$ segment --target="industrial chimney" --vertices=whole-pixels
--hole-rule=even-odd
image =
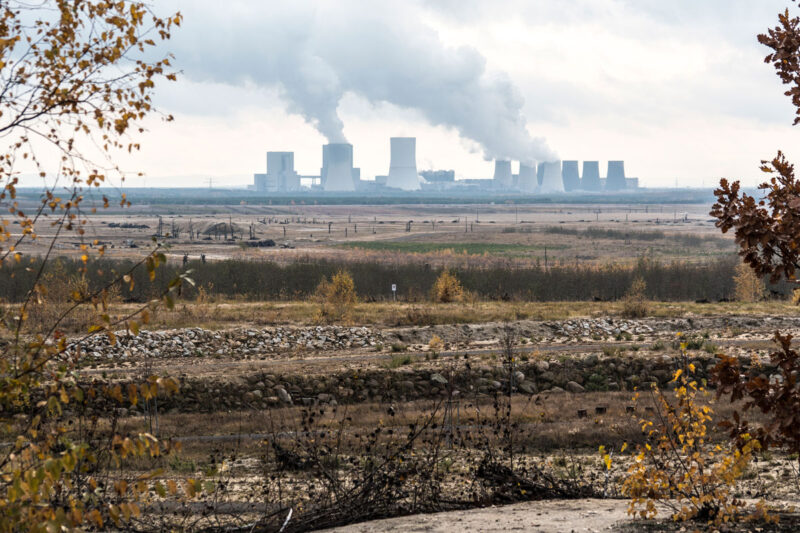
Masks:
[[[539,186],[541,186],[543,181],[544,173],[545,169],[545,165],[541,163],[539,163],[537,170],[537,182]]]
[[[323,146],[323,158],[322,179],[325,192],[348,192],[355,191],[354,173],[353,164],[353,145],[344,143],[333,143]]]
[[[544,165],[542,185],[541,183],[540,192],[544,194],[555,193],[561,193],[565,192],[562,174],[561,161],[556,161],[552,162],[546,162],[540,163],[540,168]]]
[[[392,137],[390,140],[390,149],[391,155],[389,171],[386,184],[389,187],[405,190],[416,190],[420,189],[420,181],[417,172],[415,148],[416,150],[416,138],[412,137]]]
[[[537,178],[536,167],[535,163],[528,165],[520,163],[519,169],[518,186],[521,191],[528,193],[535,193],[539,185]]]
[[[500,189],[508,189],[512,188],[513,182],[511,167],[511,162],[508,160],[495,160],[495,167],[493,179],[494,187]]]
[[[571,161],[563,161],[562,173],[564,189],[568,192],[580,189],[581,182],[580,184],[579,166],[578,161]]]
[[[618,191],[626,189],[627,185],[625,177],[624,165],[624,161],[608,161],[608,170],[606,182],[606,191]]]
[[[601,186],[599,170],[599,161],[583,161],[583,170],[581,184],[581,188],[586,191],[601,191]]]

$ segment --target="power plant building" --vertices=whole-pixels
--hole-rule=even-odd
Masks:
[[[562,165],[561,161],[554,161],[552,162],[544,162],[540,163],[539,168],[544,167],[542,174],[542,183],[540,187],[540,193],[544,194],[561,193],[565,192],[562,171]]]
[[[255,189],[260,192],[293,192],[301,190],[300,176],[294,170],[294,152],[267,152],[267,174],[254,174],[254,181]]]
[[[517,186],[522,192],[529,193],[534,193],[538,190],[539,186],[537,175],[536,167],[535,163],[528,165],[520,163]]]
[[[579,162],[574,160],[570,161],[563,161],[562,174],[564,190],[567,192],[575,191],[581,188],[581,182],[579,172]]]
[[[354,192],[356,189],[356,185],[360,178],[360,170],[353,167],[353,145],[346,143],[331,143],[323,146],[323,165],[321,169],[321,183],[325,192]]]
[[[511,162],[507,160],[495,160],[495,168],[493,178],[494,188],[506,190],[511,189],[513,185],[513,179],[511,169]]]
[[[605,191],[621,191],[627,189],[627,184],[625,176],[624,161],[608,161],[608,170]]]
[[[416,138],[412,137],[394,137],[390,139],[390,169],[387,177],[386,186],[392,188],[410,191],[420,189],[420,181],[416,165]]]
[[[511,160],[497,159],[494,163],[494,172],[492,178],[455,179],[455,171],[429,170],[418,173],[416,158],[416,137],[391,137],[389,174],[362,181],[360,169],[353,166],[353,145],[348,143],[329,143],[322,146],[322,165],[319,176],[302,176],[296,171],[293,152],[267,152],[267,173],[254,173],[254,182],[250,188],[258,192],[291,193],[313,190],[328,192],[352,192],[373,193],[405,191],[440,192],[459,189],[470,194],[490,191],[529,194],[558,194],[582,191],[598,193],[636,190],[639,186],[639,178],[626,178],[623,160],[608,161],[607,177],[601,178],[598,161],[583,161],[580,173],[580,162],[576,160],[519,163],[519,174],[512,174]]]
[[[597,192],[601,191],[602,188],[599,171],[599,161],[583,161],[583,169],[581,181],[581,187],[584,191]]]

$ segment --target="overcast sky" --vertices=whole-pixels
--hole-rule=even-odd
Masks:
[[[770,66],[762,62],[767,50],[757,43],[756,35],[777,22],[777,12],[790,5],[788,0],[458,0],[354,1],[159,0],[157,10],[179,9],[186,19],[169,45],[183,74],[179,82],[161,86],[156,104],[177,119],[172,125],[150,120],[142,152],[124,165],[147,173],[146,181],[128,181],[129,185],[191,185],[201,177],[236,186],[251,183],[253,172],[264,172],[266,150],[294,151],[297,171],[306,174],[318,173],[325,139],[350,141],[364,178],[388,172],[390,136],[416,136],[418,168],[455,169],[459,177],[491,177],[493,165],[487,158],[601,160],[601,174],[608,159],[625,159],[627,175],[640,177],[644,186],[711,186],[720,176],[739,178],[751,185],[762,179],[757,164],[780,148],[799,161],[800,130],[791,126],[793,110]]]

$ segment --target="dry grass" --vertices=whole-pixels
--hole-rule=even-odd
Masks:
[[[579,317],[623,317],[625,302],[615,302],[485,302],[440,304],[427,302],[413,303],[394,303],[390,302],[358,303],[354,306],[345,324],[392,327],[397,326],[497,322],[512,320],[562,320]],[[320,303],[298,301],[284,302],[245,302],[225,300],[207,303],[178,303],[173,312],[164,311],[154,316],[149,328],[205,327],[215,329],[244,325],[259,327],[275,325],[314,325],[320,310]],[[800,316],[800,307],[781,301],[749,302],[728,302],[701,304],[691,302],[648,302],[648,318],[670,318],[690,316],[775,315]],[[133,308],[129,305],[112,306],[112,313],[121,314]]]
[[[525,320],[563,320],[581,317],[624,317],[624,302],[509,302],[477,301],[445,304],[428,302],[410,303],[377,302],[373,303],[364,302],[355,304],[343,325],[357,325],[387,327],[480,323]],[[306,326],[318,324],[321,303],[300,301],[256,302],[217,299],[209,302],[178,302],[172,311],[163,310],[153,315],[150,322],[142,329],[165,329],[191,327],[219,329],[241,326],[260,327],[284,325]],[[778,315],[800,316],[800,307],[784,301],[728,302],[701,304],[690,302],[648,302],[648,318],[673,318],[689,316]],[[122,316],[136,308],[136,304],[111,304],[111,316]],[[70,320],[65,323],[64,332],[75,333],[85,331],[83,320]]]

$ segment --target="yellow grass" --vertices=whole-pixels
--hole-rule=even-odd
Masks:
[[[399,326],[459,323],[477,323],[512,320],[561,320],[579,317],[623,317],[624,302],[516,302],[434,303],[427,302],[409,303],[378,302],[355,304],[345,324],[390,327]],[[311,302],[251,302],[219,301],[213,304],[179,303],[174,311],[158,313],[149,328],[194,327],[224,328],[239,325],[248,325],[258,327],[273,325],[314,325],[319,318],[320,304]],[[760,315],[800,315],[800,308],[788,302],[769,301],[752,303],[732,302],[701,304],[690,302],[648,302],[648,317],[667,318],[691,316]],[[123,312],[127,306],[119,306],[114,312]]]

